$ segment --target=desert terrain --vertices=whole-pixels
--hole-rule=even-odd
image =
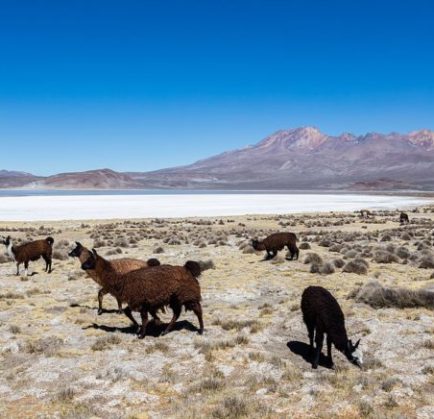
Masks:
[[[434,418],[434,253],[433,245],[434,209],[434,205],[409,211],[410,225],[399,225],[399,211],[374,211],[371,218],[362,219],[357,212],[171,219],[0,223],[0,234],[24,241],[51,236],[56,240],[52,274],[44,273],[42,260],[30,263],[30,277],[15,276],[15,263],[0,252],[0,416],[5,417],[74,418],[136,418],[317,417]],[[182,313],[174,331],[164,336],[158,336],[161,330],[150,323],[145,340],[139,340],[127,317],[116,312],[116,300],[108,294],[104,299],[105,313],[97,315],[97,285],[80,268],[78,260],[67,256],[75,240],[107,257],[158,258],[161,262],[180,265],[189,259],[205,261],[211,267],[200,276],[205,326],[204,335],[197,334],[197,320],[192,312]],[[300,309],[300,296],[308,285],[320,285],[330,290],[338,300],[345,314],[348,336],[354,340],[361,338],[365,366],[360,370],[334,349],[335,370],[329,369],[323,359],[317,371],[311,368],[307,348],[308,340]],[[297,234],[300,251],[299,261],[288,261],[284,250],[271,261],[264,261],[264,252],[254,252],[249,240],[278,231],[292,231]],[[161,317],[167,322],[172,314],[168,312]]]

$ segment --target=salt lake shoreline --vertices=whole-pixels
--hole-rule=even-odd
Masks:
[[[266,215],[334,212],[346,212],[357,211],[363,208],[370,209],[409,209],[419,206],[432,204],[434,199],[427,197],[357,194],[272,194],[249,194],[241,193],[213,194],[118,194],[64,195],[0,196],[0,221],[47,221],[80,220],[136,219],[155,218],[181,218],[231,216],[262,214]]]

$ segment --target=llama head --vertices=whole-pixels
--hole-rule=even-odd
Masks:
[[[88,259],[84,262],[82,263],[81,268],[84,270],[89,270],[94,269],[96,268],[97,256],[98,256],[96,250],[94,249],[91,250],[93,251],[89,253]]]
[[[252,241],[251,239],[251,244],[254,249],[257,249],[259,242],[257,239],[253,239]]]
[[[351,339],[350,338],[347,342],[347,347],[345,353],[347,359],[360,368],[362,368],[363,364],[363,355],[361,349],[359,349],[360,339],[354,344],[353,344]]]
[[[67,254],[71,257],[80,257],[80,255],[83,249],[83,247],[80,242],[75,242],[76,246],[72,251]]]
[[[0,240],[2,244],[3,244],[7,247],[9,247],[11,243],[11,236],[6,236],[8,237],[1,236],[1,240]]]

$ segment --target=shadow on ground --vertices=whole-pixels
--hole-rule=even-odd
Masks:
[[[297,341],[288,341],[287,345],[291,352],[297,355],[302,357],[307,363],[312,364],[312,356],[310,350],[310,345],[303,342]],[[330,364],[328,358],[321,353],[319,361],[319,366],[330,369],[332,369]]]
[[[129,334],[136,334],[138,330],[137,326],[132,325],[125,327],[116,327],[112,326],[100,325],[94,323],[90,325],[83,328],[84,330],[94,328],[92,329],[102,330],[109,333],[118,332]],[[160,336],[167,326],[169,324],[167,323],[156,324],[154,321],[150,321],[147,325],[146,332],[146,336],[151,336],[156,337]],[[171,332],[183,330],[189,330],[187,331],[197,332],[198,330],[191,322],[185,320],[176,322]]]

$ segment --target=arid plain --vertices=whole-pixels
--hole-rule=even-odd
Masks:
[[[56,240],[52,274],[44,273],[42,260],[30,264],[31,275],[27,278],[15,276],[15,264],[0,252],[0,410],[2,417],[117,418],[285,417],[341,417],[434,418],[434,251],[433,247],[434,207],[421,207],[409,213],[410,225],[399,225],[399,211],[375,211],[365,220],[357,213],[329,213],[302,215],[215,217],[210,218],[48,222],[38,223],[0,223],[0,234],[24,241],[51,236]],[[157,336],[161,330],[150,324],[145,340],[138,340],[129,320],[116,312],[116,300],[107,294],[104,300],[105,313],[97,315],[97,285],[80,268],[78,260],[67,256],[75,240],[107,257],[158,258],[161,262],[180,265],[189,259],[207,261],[212,268],[203,272],[200,281],[202,291],[205,331],[201,337],[196,330],[197,318],[190,312],[182,314],[174,331],[164,336]],[[311,369],[307,349],[308,340],[300,309],[301,292],[309,285],[320,285],[330,290],[338,300],[345,314],[349,338],[360,339],[364,355],[364,369],[359,370],[334,349],[335,369],[331,371],[323,362],[317,370]],[[299,261],[287,261],[283,250],[274,260],[265,261],[263,252],[254,252],[249,240],[279,231],[293,231],[298,235]],[[170,310],[161,317],[168,323]]]

